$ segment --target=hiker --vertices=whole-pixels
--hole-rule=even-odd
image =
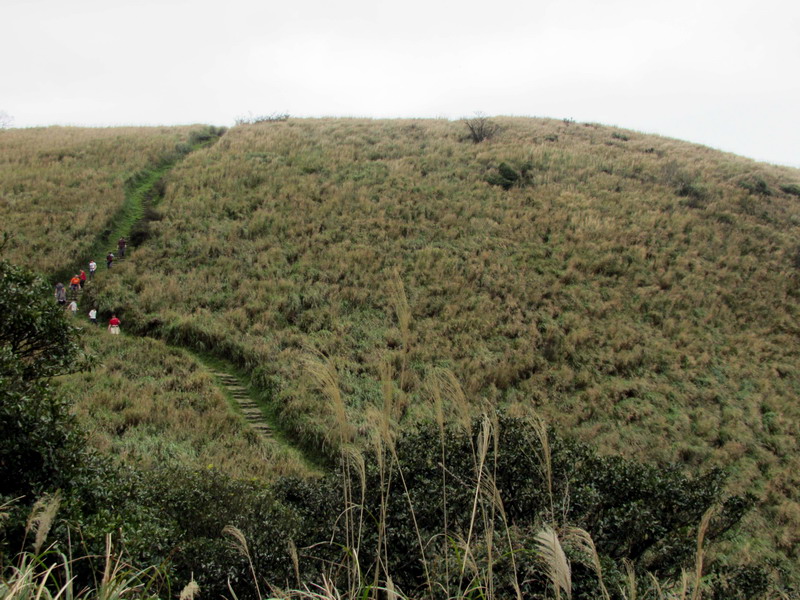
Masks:
[[[72,300],[68,306],[67,308],[71,311],[73,317],[75,317],[77,312],[78,308],[77,304],[75,300]]]
[[[113,335],[119,335],[120,331],[120,326],[121,322],[113,313],[108,326],[108,331]]]
[[[121,258],[124,258],[125,256],[126,247],[127,243],[124,237],[122,237],[118,240],[118,244],[119,254]]]
[[[64,285],[60,282],[55,285],[55,297],[59,305],[63,306],[66,305],[66,289]]]
[[[93,278],[93,276],[97,268],[97,264],[94,260],[90,260],[89,265],[89,279]]]
[[[107,268],[111,268],[115,257],[114,257],[113,253],[109,252],[106,258],[107,264]]]
[[[81,269],[80,272],[79,277],[80,283],[80,287],[82,290],[87,280],[87,276],[84,270]]]
[[[75,275],[70,281],[70,288],[73,292],[77,292],[80,287],[80,279],[78,275]]]
[[[97,310],[96,308],[92,308],[88,313],[89,321],[96,326],[98,324],[97,321]]]

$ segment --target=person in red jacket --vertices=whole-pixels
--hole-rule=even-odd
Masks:
[[[79,278],[80,282],[80,286],[81,290],[83,288],[87,278],[87,276],[84,270],[80,270]]]
[[[109,332],[114,335],[119,335],[120,331],[120,325],[121,323],[114,313],[112,316],[109,322],[108,329]]]

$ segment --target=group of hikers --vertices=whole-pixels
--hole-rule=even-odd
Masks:
[[[97,264],[93,259],[88,264],[88,274],[82,269],[69,280],[69,289],[71,296],[69,304],[67,302],[67,289],[62,282],[58,282],[55,286],[55,298],[58,304],[70,311],[74,318],[77,314],[78,309],[77,300],[77,295],[84,287],[87,281],[93,279],[95,273],[97,268]],[[119,335],[121,322],[113,313],[108,325],[108,331],[112,334]],[[127,242],[123,236],[117,242],[119,254],[121,258],[125,256]],[[97,325],[97,308],[93,307],[88,313],[89,320],[92,324]],[[110,251],[106,258],[107,268],[111,268],[116,256]]]

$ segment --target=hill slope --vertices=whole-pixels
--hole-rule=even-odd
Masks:
[[[188,148],[192,133],[201,130],[196,126],[155,128],[94,128],[54,127],[0,131],[0,219],[3,224],[0,229],[12,236],[8,257],[48,275],[78,263],[86,265],[92,257],[101,262],[102,256],[87,256],[98,236],[112,228],[124,201],[125,185],[132,177],[175,154]]]
[[[193,154],[172,173],[150,238],[114,276],[99,282],[101,308],[123,310],[126,323],[176,342],[230,356],[272,392],[283,418],[300,437],[331,445],[334,415],[304,368],[304,359],[313,351],[335,358],[351,421],[364,429],[368,409],[381,403],[381,378],[390,373],[411,422],[431,414],[425,380],[431,367],[451,368],[477,410],[483,403],[532,405],[562,431],[590,441],[603,450],[660,462],[677,461],[697,472],[719,464],[731,468],[730,490],[755,492],[762,505],[750,522],[754,556],[796,557],[800,535],[798,409],[794,400],[800,390],[798,343],[800,171],[759,164],[690,144],[593,125],[534,119],[499,119],[501,134],[477,145],[465,139],[463,123],[427,121],[294,120],[233,128],[213,147]]]

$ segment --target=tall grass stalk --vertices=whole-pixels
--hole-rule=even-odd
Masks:
[[[343,512],[348,551],[346,555],[348,563],[347,573],[349,590],[354,591],[360,584],[359,550],[363,523],[363,500],[365,492],[365,477],[363,455],[352,445],[356,432],[348,420],[346,407],[341,393],[337,370],[332,360],[317,353],[316,355],[308,355],[304,360],[305,367],[317,387],[327,399],[330,410],[334,417],[333,440],[339,452],[343,486]],[[354,500],[351,473],[355,470],[360,482],[361,500],[357,504]],[[354,516],[359,509],[359,517]]]
[[[386,522],[391,494],[392,470],[386,468],[392,461],[387,462],[387,454],[391,455],[395,446],[396,436],[396,426],[399,416],[395,411],[396,406],[393,379],[393,370],[389,362],[385,361],[381,364],[381,383],[383,404],[380,409],[368,414],[367,421],[370,425],[372,446],[378,470],[380,490],[380,500],[378,524],[378,535],[376,552],[377,562],[374,575],[373,586],[377,588],[382,574],[386,582],[391,580],[388,570],[389,561],[388,548],[386,541]]]
[[[596,574],[600,588],[603,600],[610,600],[610,596],[604,581],[600,559],[593,540],[590,534],[584,529],[577,527],[565,527],[565,542],[573,546],[589,562]]]
[[[550,517],[554,523],[556,522],[554,493],[553,488],[553,481],[552,460],[547,429],[547,423],[537,415],[532,415],[530,420],[532,428],[538,439],[540,447],[540,463],[547,485],[550,508]]]
[[[61,495],[59,490],[53,496],[45,496],[36,501],[29,516],[26,527],[26,536],[30,531],[35,531],[34,554],[39,554],[53,523],[61,501]]]
[[[257,595],[259,600],[263,598],[255,569],[245,535],[240,529],[232,525],[226,525],[223,529],[223,535],[228,535],[231,539],[231,547],[247,558],[254,584],[256,588]]]
[[[713,506],[704,513],[698,528],[697,542],[695,557],[694,582],[692,591],[691,600],[700,600],[702,588],[702,576],[704,560],[705,556],[704,541],[710,522],[717,510],[717,506]]]
[[[467,536],[465,542],[468,547],[471,542],[474,529],[478,515],[479,503],[481,492],[484,486],[485,466],[488,453],[490,446],[490,441],[492,434],[492,429],[489,417],[484,413],[481,420],[481,427],[479,433],[477,448],[473,458],[476,481]],[[462,562],[461,573],[462,577],[466,567],[466,563]]]
[[[197,583],[192,575],[191,579],[186,585],[181,592],[179,596],[179,600],[195,600],[200,593],[200,587]]]
[[[626,588],[620,590],[625,600],[637,600],[638,594],[638,590],[637,579],[634,564],[629,560],[624,558],[623,563],[625,574],[624,583]]]
[[[408,504],[416,538],[420,552],[420,557],[423,567],[425,575],[425,582],[429,592],[433,597],[433,586],[427,557],[419,526],[417,522],[416,515],[410,493],[395,447],[390,447],[391,452],[396,470],[403,487],[404,496]]]
[[[560,599],[562,590],[566,595],[570,599],[572,594],[571,569],[556,532],[557,531],[546,525],[536,536],[537,549],[543,560],[545,572],[553,586],[557,600]]]

